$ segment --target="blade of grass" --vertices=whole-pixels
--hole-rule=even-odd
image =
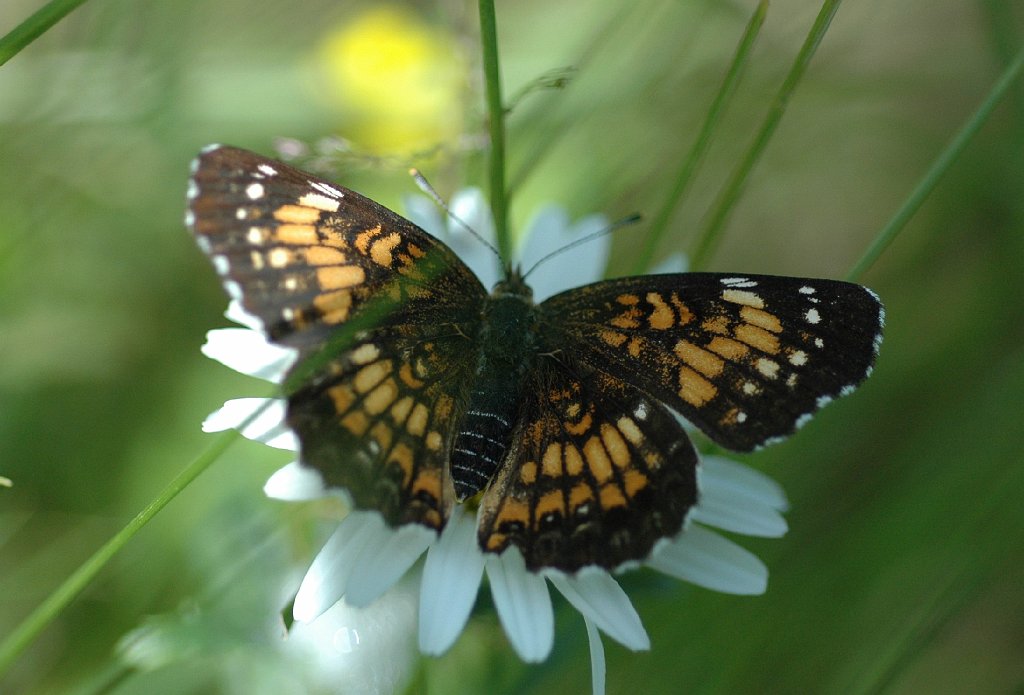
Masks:
[[[87,0],[52,0],[0,39],[0,67],[68,14]]]
[[[272,401],[269,400],[235,428],[225,432],[183,470],[144,508],[124,527],[100,548],[67,578],[0,643],[0,676],[7,672],[21,652],[81,593],[111,559],[160,511],[214,462],[239,437],[239,432],[260,416]]]
[[[488,122],[491,148],[489,166],[490,195],[492,215],[494,219],[496,240],[503,262],[507,264],[511,261],[511,241],[508,230],[507,193],[505,178],[505,111],[502,98],[495,11],[493,0],[479,0],[479,8],[481,31],[481,39],[489,123]]]
[[[749,59],[752,48],[764,22],[768,7],[768,0],[761,0],[747,25],[724,80],[715,97],[694,143],[677,174],[673,187],[660,210],[652,221],[641,253],[634,266],[634,274],[644,273],[649,267],[670,220],[677,209],[708,147],[726,106],[736,90]]]
[[[716,247],[730,213],[734,207],[755,164],[759,160],[786,110],[789,101],[829,27],[842,0],[825,0],[791,68],[779,90],[754,140],[714,202],[707,223],[695,241],[691,255],[691,265],[696,270],[703,269]]]
[[[1019,76],[1024,65],[1024,49],[1022,49],[1003,72],[983,102],[940,154],[900,208],[878,235],[861,258],[846,276],[848,280],[854,281],[873,265],[921,206],[956,159],[985,122]]]

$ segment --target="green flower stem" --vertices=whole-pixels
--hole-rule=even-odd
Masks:
[[[508,230],[508,205],[505,178],[505,110],[502,100],[495,11],[493,0],[479,0],[482,51],[489,122],[491,153],[489,165],[490,193],[491,208],[494,221],[498,249],[504,262],[509,263],[511,259],[511,241]]]
[[[4,64],[68,14],[87,0],[52,0],[0,39],[0,65]]]
[[[691,263],[695,270],[703,269],[716,247],[728,218],[755,164],[759,160],[786,110],[789,101],[822,40],[842,0],[825,0],[817,17],[797,56],[752,144],[715,200],[707,223],[695,243],[691,255]]]
[[[216,460],[239,435],[237,430],[230,430],[223,434],[170,482],[161,492],[120,531],[99,549],[74,572],[10,633],[0,644],[0,676],[11,667],[18,656],[71,602],[96,576],[105,565],[162,509]],[[265,410],[266,404],[241,423],[238,430],[242,430]]]
[[[768,7],[769,0],[761,0],[750,20],[722,84],[715,97],[696,140],[678,173],[673,187],[663,205],[653,220],[640,255],[634,267],[634,274],[646,272],[651,264],[658,246],[692,179],[694,174],[708,147],[726,106],[734,93],[749,59],[751,50],[764,22]]]
[[[856,280],[871,266],[892,242],[934,189],[942,177],[985,122],[1019,76],[1024,66],[1024,50],[1021,50],[1006,68],[984,101],[940,154],[900,208],[878,235],[847,276],[848,280]]]

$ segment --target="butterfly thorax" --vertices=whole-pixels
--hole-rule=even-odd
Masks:
[[[474,495],[485,487],[505,457],[512,437],[514,424],[517,420],[525,375],[533,369],[538,351],[535,336],[535,308],[530,288],[513,272],[508,279],[498,283],[483,304],[472,385],[464,414],[455,439],[451,459],[451,474],[457,498],[463,500]]]

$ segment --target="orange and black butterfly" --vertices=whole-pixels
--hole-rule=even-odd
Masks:
[[[748,451],[791,434],[824,404],[853,390],[870,372],[881,341],[883,310],[877,295],[862,286],[833,280],[713,273],[662,274],[608,280],[565,291],[536,305],[519,271],[510,267],[490,293],[451,249],[412,223],[359,194],[240,148],[209,147],[197,158],[189,190],[188,225],[221,276],[226,289],[261,324],[270,341],[297,350],[299,359],[286,380],[287,422],[299,438],[301,463],[317,470],[327,485],[347,489],[358,508],[379,510],[391,526],[414,523],[441,530],[455,502],[479,499],[478,540],[484,552],[499,553],[514,544],[532,571],[547,567],[573,572],[588,564],[610,569],[648,556],[657,540],[678,534],[697,499],[697,454],[673,410],[728,450]]]

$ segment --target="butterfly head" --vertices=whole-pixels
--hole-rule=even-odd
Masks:
[[[513,297],[530,304],[533,304],[533,290],[525,281],[520,266],[507,266],[505,270],[505,277],[494,285],[491,292],[492,298],[496,298]]]

